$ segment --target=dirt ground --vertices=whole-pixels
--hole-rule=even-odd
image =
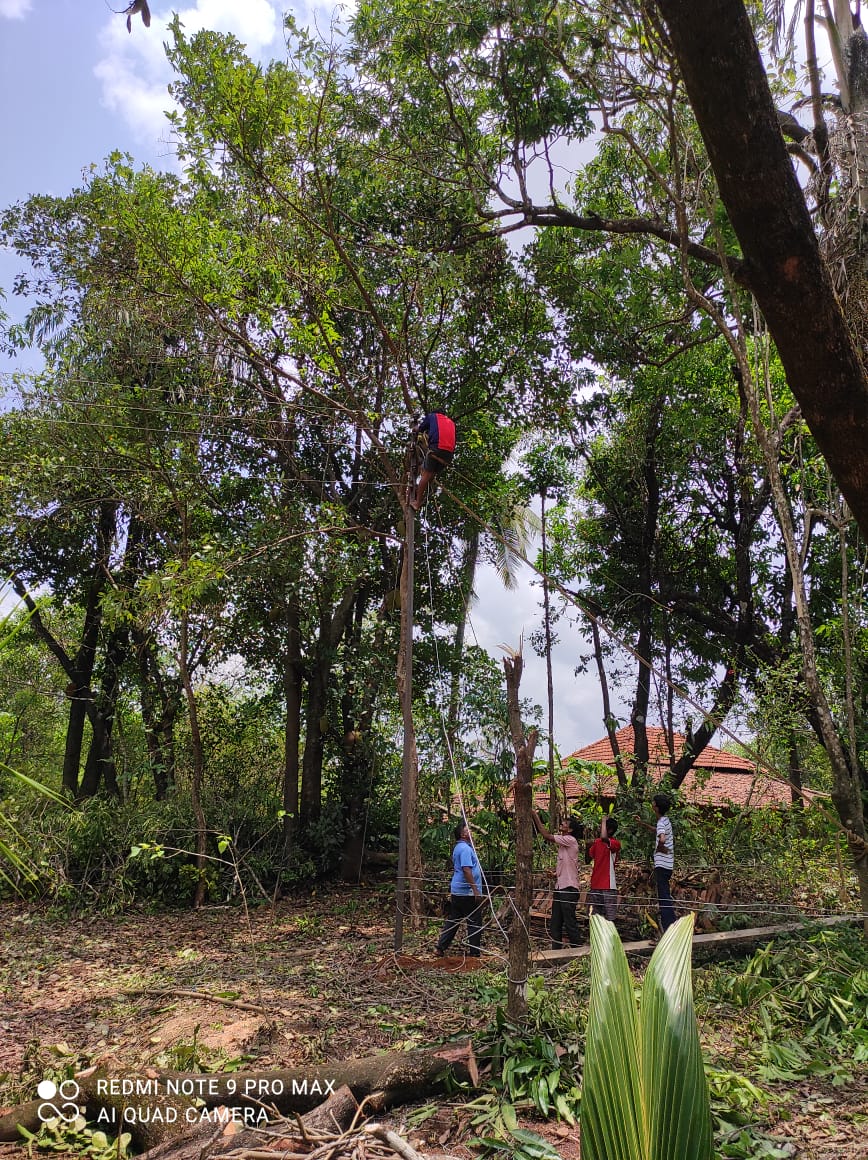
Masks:
[[[406,933],[404,950],[417,960],[404,966],[394,957],[391,892],[342,886],[253,909],[214,907],[195,912],[53,919],[15,904],[1,907],[0,1103],[7,1107],[33,1098],[38,1081],[99,1064],[110,1073],[136,1074],[148,1068],[195,1071],[219,1071],[303,1066],[466,1037],[488,1025],[493,1013],[489,972],[505,968],[505,938],[497,931],[488,932],[480,969],[447,971],[431,954],[439,921]],[[793,1155],[812,1160],[868,1158],[852,1132],[867,1111],[865,1085],[838,1092],[827,1103],[821,1090],[806,1091],[795,1118],[787,1124],[787,1137],[798,1146]],[[469,1116],[458,1101],[443,1100],[435,1115],[413,1130],[410,1109],[396,1110],[390,1122],[424,1152],[471,1158]],[[527,1124],[551,1141],[565,1160],[579,1156],[576,1132],[560,1124]],[[15,1145],[4,1145],[0,1156],[23,1155]]]
[[[0,1012],[0,1102],[4,1109],[34,1097],[38,1081],[98,1065],[111,1074],[144,1074],[148,1068],[197,1071],[260,1070],[342,1060],[469,1035],[488,1024],[492,1008],[479,1002],[474,977],[503,967],[505,940],[492,937],[479,969],[460,959],[434,960],[431,954],[439,922],[405,933],[406,960],[394,957],[392,893],[343,886],[257,908],[215,907],[193,912],[53,919],[19,905],[0,907],[2,1008]],[[446,1103],[415,1134],[398,1112],[390,1118],[394,1126],[417,1140],[468,1158],[474,1153],[458,1144],[470,1118]],[[4,1145],[0,1155],[22,1154],[14,1146]],[[208,992],[210,1000],[190,992]]]

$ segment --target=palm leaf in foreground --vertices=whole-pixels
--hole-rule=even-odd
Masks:
[[[581,1115],[582,1160],[713,1160],[713,1146],[709,1100],[692,998],[691,974],[692,916],[684,917],[668,929],[653,955],[646,976],[638,1011],[633,980],[616,928],[604,918],[591,915],[592,976]]]

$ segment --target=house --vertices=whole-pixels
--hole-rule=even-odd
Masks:
[[[787,782],[746,758],[708,745],[701,752],[681,786],[682,795],[693,805],[723,808],[785,808],[792,804],[791,791]],[[578,750],[565,759],[563,764],[567,769],[564,788],[567,801],[572,802],[589,795],[610,803],[614,801],[617,788],[614,756],[610,740],[606,737]],[[670,757],[665,730],[649,726],[647,732],[649,751],[649,780],[657,783],[669,773]],[[628,726],[615,733],[621,754],[628,758],[634,752],[634,735],[632,726]],[[570,762],[576,760],[612,767],[612,774],[569,769]],[[534,795],[537,808],[548,808],[548,785],[537,780]],[[675,732],[673,736],[674,757],[677,761],[688,741],[684,735]]]

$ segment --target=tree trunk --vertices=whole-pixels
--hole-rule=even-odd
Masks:
[[[550,596],[548,580],[547,530],[546,523],[546,505],[547,493],[544,487],[541,493],[541,553],[544,617],[544,632],[547,690],[549,815],[548,823],[550,831],[555,832],[559,823],[559,807],[555,774],[554,741],[554,701],[552,659],[552,642]]]
[[[120,684],[120,666],[127,647],[128,631],[126,627],[112,629],[106,648],[103,677],[100,692],[95,701],[95,711],[92,716],[92,729],[90,746],[80,790],[80,797],[90,797],[97,793],[101,784],[114,796],[120,796],[117,780],[113,749],[113,730]]]
[[[333,608],[334,582],[332,578],[327,578],[321,589],[320,622],[314,657],[309,667],[307,713],[304,753],[302,763],[300,807],[300,822],[304,827],[320,817],[322,798],[322,769],[326,734],[328,730],[328,689],[338,644],[346,628],[358,588],[358,582],[354,581],[346,586],[338,603]]]
[[[376,1092],[382,1093],[382,1108],[427,1098],[449,1078],[457,1082],[475,1082],[476,1069],[470,1045],[461,1054],[452,1049],[397,1052],[338,1063],[294,1069],[224,1075],[164,1072],[150,1079],[146,1093],[125,1095],[108,1090],[110,1082],[143,1082],[143,1076],[106,1076],[98,1071],[77,1080],[79,1094],[75,1102],[86,1107],[88,1120],[132,1132],[135,1147],[149,1149],[199,1123],[204,1109],[247,1108],[257,1115],[264,1105],[273,1106],[280,1114],[305,1113],[318,1106],[333,1092],[345,1085],[359,1102]],[[34,1133],[40,1128],[39,1109],[45,1104],[39,1099],[16,1108],[0,1118],[0,1141],[20,1140],[19,1125]],[[177,1118],[168,1122],[147,1121],[144,1114],[126,1123],[123,1109],[165,1109],[170,1106],[177,1109]],[[114,1120],[98,1117],[102,1108],[114,1114]],[[193,1099],[201,1100],[201,1107],[194,1107]]]
[[[788,756],[788,770],[790,790],[791,805],[799,832],[804,837],[807,833],[804,815],[804,805],[802,772],[798,740],[798,736],[795,730],[791,730],[789,735]]]
[[[196,865],[198,876],[193,898],[193,906],[197,909],[205,900],[207,885],[205,875],[207,840],[206,820],[201,800],[201,795],[204,778],[204,753],[198,717],[198,710],[189,667],[189,613],[185,607],[180,617],[179,669],[187,706],[190,730],[193,771],[191,782],[191,798],[196,828]]]
[[[401,632],[397,670],[398,695],[403,725],[403,741],[397,901],[394,946],[399,952],[403,944],[403,926],[405,913],[415,922],[422,913],[421,876],[422,872],[419,821],[418,757],[412,707],[414,599],[414,543],[415,513],[409,503],[404,503],[405,539],[404,558],[400,581],[401,607]]]
[[[650,702],[654,605],[652,588],[653,560],[657,535],[660,499],[656,457],[656,441],[659,434],[662,402],[658,401],[650,414],[645,435],[645,450],[641,479],[644,507],[640,537],[638,567],[639,627],[636,647],[637,661],[636,688],[631,716],[634,744],[632,785],[638,792],[644,787],[648,775],[649,749],[647,731],[648,713]]]
[[[820,252],[803,194],[787,153],[756,41],[742,0],[656,0],[663,17],[727,212],[744,255],[744,280],[757,299],[783,363],[790,386],[811,431],[863,533],[868,538],[868,386],[865,371]]]
[[[67,725],[62,776],[62,786],[77,799],[79,794],[79,781],[85,721],[87,716],[86,701],[81,687],[71,683],[71,701]]]
[[[156,800],[165,800],[169,790],[174,786],[175,774],[175,759],[174,726],[179,706],[177,689],[173,689],[161,674],[152,636],[133,626],[132,633],[139,673],[140,703],[151,772],[154,783]]]
[[[801,651],[803,677],[810,703],[830,765],[832,777],[831,797],[846,835],[860,889],[865,935],[868,940],[868,849],[859,773],[849,762],[843,746],[819,675],[811,616],[801,556],[797,546],[791,511],[780,473],[776,447],[764,424],[757,393],[746,358],[741,357],[740,370],[756,436],[762,452],[770,483],[774,508],[783,540],[789,573],[792,581],[796,623]]]
[[[519,692],[523,663],[521,654],[504,658],[509,724],[516,760],[516,778],[514,792],[516,823],[516,876],[513,903],[515,913],[509,929],[507,1014],[514,1021],[522,1020],[527,1010],[527,984],[530,954],[529,924],[533,890],[533,824],[532,815],[533,756],[537,740],[536,729],[525,735],[521,718]]]
[[[379,691],[377,682],[369,681],[360,690],[358,676],[362,628],[370,594],[364,589],[357,598],[353,620],[354,632],[348,641],[342,667],[347,677],[342,703],[344,750],[341,774],[341,801],[344,824],[344,847],[341,864],[341,874],[345,881],[359,882],[364,858],[365,832],[368,806],[373,792],[377,765],[371,732]],[[380,657],[384,654],[387,620],[381,616],[377,621],[370,647],[373,656]]]
[[[285,713],[284,736],[283,811],[284,863],[288,867],[291,857],[294,827],[299,811],[299,756],[301,731],[303,669],[301,655],[301,640],[300,611],[296,602],[291,598],[287,603],[285,618],[285,644],[283,682],[284,708]]]
[[[470,608],[474,595],[474,584],[479,555],[480,535],[479,526],[471,530],[465,543],[464,553],[459,571],[460,595],[461,599],[455,631],[454,652],[454,660],[450,685],[450,696],[447,720],[447,734],[451,753],[455,756],[459,743],[459,722],[462,664],[466,631]],[[444,801],[448,802],[451,792],[451,777],[448,777],[444,786]]]
[[[624,792],[629,788],[624,760],[617,737],[617,721],[612,713],[607,675],[605,670],[601,639],[597,617],[599,609],[595,609],[591,621],[591,627],[595,658],[600,685],[604,717],[603,721],[612,751],[618,783],[619,791]]]
[[[70,705],[61,784],[76,798],[83,796],[79,781],[85,717],[95,718],[94,697],[91,686],[102,619],[101,597],[109,578],[108,562],[116,530],[117,505],[106,502],[100,505],[95,531],[97,557],[87,580],[82,636],[74,657],[69,655],[63,645],[53,635],[43,621],[38,608],[22,580],[15,574],[12,579],[14,589],[29,611],[31,626],[35,634],[48,648],[60,664],[69,681],[67,689]]]
[[[682,785],[689,771],[694,767],[697,757],[709,743],[734,702],[737,691],[736,673],[733,666],[728,666],[725,675],[718,688],[713,706],[705,716],[699,729],[691,735],[683,753],[672,766],[672,786],[676,789]]]
[[[305,742],[302,762],[301,785],[299,816],[302,827],[307,827],[319,819],[322,805],[322,769],[325,739],[328,726],[327,707],[327,684],[332,665],[331,657],[323,654],[324,626],[321,622],[316,654],[310,666],[306,714]]]

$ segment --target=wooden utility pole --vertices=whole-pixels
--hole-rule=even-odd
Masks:
[[[532,804],[533,756],[538,737],[537,729],[532,729],[525,737],[520,714],[519,689],[523,666],[521,651],[504,658],[509,726],[516,758],[516,779],[514,785],[516,828],[516,871],[512,918],[509,934],[507,1015],[514,1020],[522,1018],[527,1011],[527,983],[530,955],[529,918],[533,892],[533,837]]]
[[[418,451],[415,445],[410,454],[407,492],[402,504],[404,523],[404,558],[399,587],[401,606],[400,639],[397,672],[398,691],[403,723],[403,746],[402,777],[394,947],[396,953],[402,949],[405,913],[415,917],[421,913],[420,850],[418,807],[418,758],[412,710],[414,596],[414,547],[415,513],[409,502],[415,497]]]

